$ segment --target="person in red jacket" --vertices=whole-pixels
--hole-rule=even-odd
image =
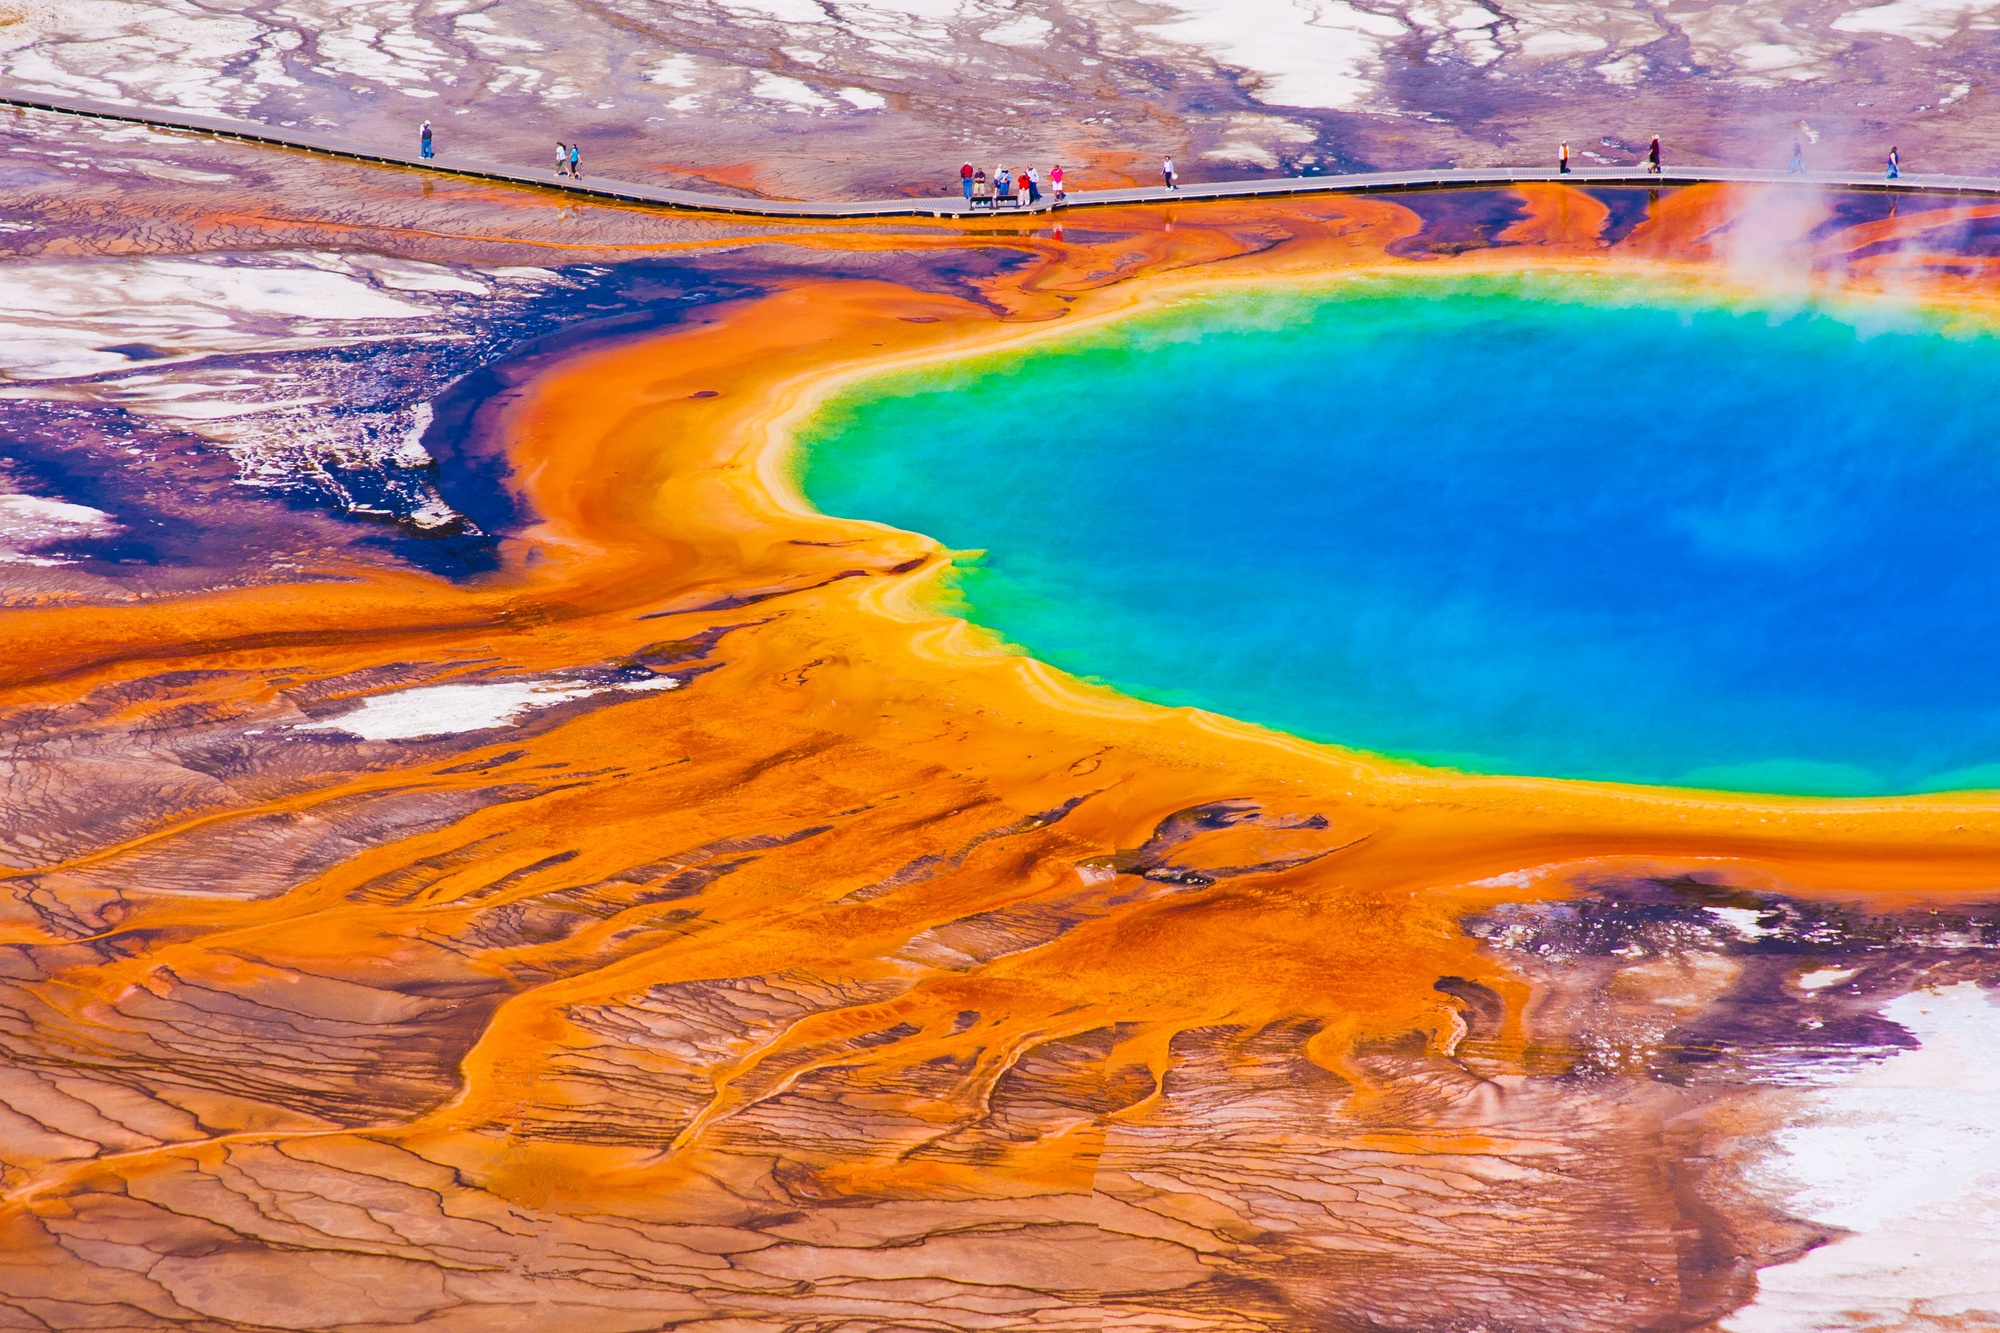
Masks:
[[[970,203],[973,196],[973,181],[975,169],[971,163],[967,162],[961,167],[961,176],[962,192],[966,202]]]

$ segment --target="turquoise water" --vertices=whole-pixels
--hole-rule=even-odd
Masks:
[[[1198,706],[1323,741],[1469,770],[1793,793],[1863,795],[2000,784],[2000,341],[1920,318],[1728,306],[1675,289],[1607,278],[1363,280],[1315,292],[1208,297],[1036,348],[868,381],[826,407],[802,434],[798,476],[820,510],[919,531],[966,553],[956,576],[963,613],[1050,663],[1149,700]]]

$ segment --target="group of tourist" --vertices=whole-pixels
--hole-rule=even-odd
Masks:
[[[1024,209],[1038,205],[1042,198],[1041,180],[1033,166],[1016,175],[1006,166],[997,166],[991,175],[967,162],[961,167],[961,186],[964,199],[970,207],[984,206],[996,209],[1004,203]],[[1065,171],[1059,164],[1052,167],[1049,174],[1049,183],[1054,205],[1066,202]]]
[[[555,173],[558,178],[580,179],[580,146],[576,144],[565,144],[559,141],[555,145]],[[419,140],[420,155],[423,160],[434,159],[434,135],[431,123],[426,119],[421,126]]]
[[[1010,203],[1021,209],[1038,205],[1042,198],[1041,182],[1034,168],[1028,168],[1018,175],[1005,166],[996,167],[991,175],[967,162],[962,165],[960,174],[963,197],[969,207],[996,207]],[[1065,172],[1060,164],[1051,167],[1049,183],[1054,205],[1066,203]],[[1164,189],[1178,190],[1178,174],[1173,160],[1170,155],[1164,159],[1161,168]]]
[[[1803,143],[1798,139],[1794,139],[1786,170],[1788,174],[1802,174],[1806,172]],[[1656,136],[1651,139],[1644,161],[1647,171],[1655,175],[1661,172],[1661,140]],[[1886,163],[1886,178],[1892,180],[1901,179],[1900,155],[1898,147],[1891,146]],[[1558,152],[1558,174],[1571,174],[1570,145],[1566,140],[1560,142]],[[1171,159],[1167,165],[1171,169]]]
[[[557,141],[555,154],[556,160],[555,173],[558,178],[580,179],[580,146],[576,144],[566,144]],[[434,134],[431,122],[425,119],[421,126],[419,138],[420,157],[426,161],[434,158]]]
[[[1647,171],[1657,175],[1661,170],[1661,140],[1655,135],[1650,142],[1644,161]],[[1571,174],[1570,146],[1567,140],[1560,141],[1558,153],[1558,174]]]
[[[996,167],[991,175],[968,162],[961,167],[961,187],[967,206],[996,208],[1006,203],[1022,209],[1038,206],[1043,198],[1041,180],[1032,166],[1017,174],[1005,166]],[[556,177],[580,180],[580,145],[556,143]],[[1055,206],[1067,201],[1064,168],[1058,164],[1050,169],[1049,184]],[[1661,140],[1653,136],[1643,160],[1648,173],[1661,173]],[[420,156],[427,161],[434,157],[434,137],[431,123],[425,119],[420,130]],[[1792,175],[1806,172],[1803,144],[1795,138],[1786,170]],[[1176,169],[1171,156],[1162,160],[1162,187],[1170,191],[1179,189]],[[1570,144],[1564,139],[1558,147],[1558,173],[1571,174]],[[1901,179],[1899,150],[1892,146],[1887,156],[1887,179]]]

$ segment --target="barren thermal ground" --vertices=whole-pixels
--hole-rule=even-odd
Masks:
[[[1918,170],[1990,172],[1999,163],[1981,101],[1999,63],[2000,6],[1989,0],[1900,0],[1844,6],[1820,0],[1608,0],[933,0],[183,0],[8,0],[0,6],[0,83],[148,107],[173,106],[400,146],[429,117],[450,148],[514,166],[543,167],[556,140],[586,142],[594,166],[631,179],[780,197],[932,193],[960,161],[1065,160],[1083,187],[1147,178],[1163,152],[1216,176],[1548,161],[1558,140],[1572,140],[1580,162],[1630,162],[1659,134],[1681,161],[1782,167],[1796,138],[1822,163],[1872,166],[1896,142]]]
[[[799,222],[651,208],[34,111],[2,111],[0,227],[0,1329],[215,1333],[1072,1333],[1796,1333],[2000,1329],[2000,796],[2000,456],[2000,202],[1804,185],[1554,183],[1269,200],[1159,201],[959,219]],[[155,4],[0,0],[0,82],[411,145],[422,118],[469,158],[541,167],[545,138],[584,142],[596,172],[717,192],[828,199],[948,192],[960,161],[1074,162],[1077,188],[1149,178],[1167,152],[1192,176],[1546,159],[1556,138],[1625,164],[1658,132],[1688,160],[1874,166],[1892,135],[1923,170],[1974,172],[1993,11],[1974,3],[1425,9],[1416,5]]]

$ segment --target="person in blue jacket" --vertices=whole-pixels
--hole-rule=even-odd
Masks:
[[[1888,153],[1886,178],[1891,180],[1900,179],[1900,159],[1899,150],[1893,146]]]

